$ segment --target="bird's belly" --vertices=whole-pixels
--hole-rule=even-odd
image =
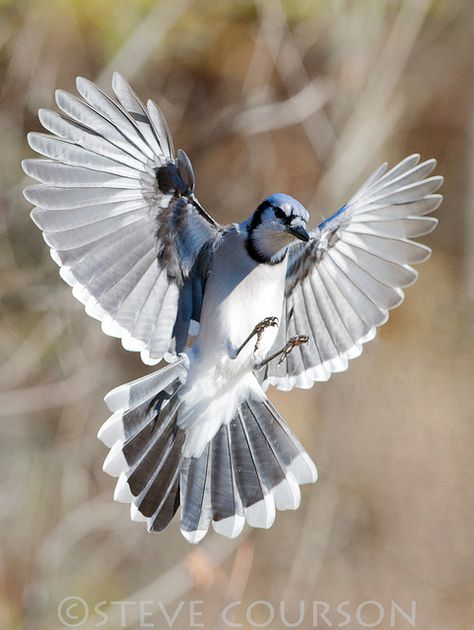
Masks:
[[[226,295],[223,287],[218,284],[226,284],[223,274],[207,287],[201,314],[201,330],[199,336],[200,355],[221,355],[222,359],[227,358],[240,346],[251,333],[257,324],[267,317],[275,317],[280,319],[283,305],[286,267],[286,262],[276,265],[259,265],[234,283],[233,289]],[[271,348],[278,332],[278,326],[270,326],[261,333],[256,353],[254,350],[257,337],[250,340],[235,359],[230,360],[235,363],[234,367],[262,360]],[[223,300],[218,298],[224,294]]]
[[[283,291],[278,287],[268,285],[255,291],[249,288],[244,292],[240,292],[229,300],[229,304],[224,304],[222,310],[222,319],[227,335],[229,347],[235,349],[239,347],[261,321],[267,318],[274,317],[279,321],[281,316],[283,301]],[[258,348],[254,354],[254,350],[257,340],[257,335],[242,349],[242,360],[250,358],[254,355],[257,361],[264,358],[274,343],[278,330],[278,326],[267,326],[259,336],[258,343]]]
[[[188,431],[186,453],[196,455],[216,432],[221,424],[230,422],[241,400],[249,395],[249,391],[259,387],[252,373],[256,363],[265,358],[274,342],[278,329],[275,325],[265,329],[261,336],[258,349],[254,352],[256,337],[251,338],[235,359],[233,354],[251,333],[257,324],[267,317],[281,317],[284,297],[286,269],[286,259],[278,265],[256,265],[246,256],[238,256],[239,251],[236,246],[232,260],[228,255],[218,258],[208,277],[201,311],[199,336],[189,353],[189,368],[186,382],[182,390],[179,426]]]
[[[258,323],[267,317],[281,317],[284,292],[284,283],[273,282],[258,286],[251,282],[243,282],[222,300],[205,300],[201,314],[201,328],[195,344],[189,354],[189,368],[186,382],[181,392],[181,404],[178,425],[188,433],[185,451],[188,456],[197,456],[205,445],[216,433],[220,425],[230,422],[238,406],[258,385],[252,372],[256,364],[265,358],[273,344],[278,331],[277,325],[266,328],[261,335],[257,350],[255,350],[256,336],[250,339],[234,359],[232,354],[246,339]]]

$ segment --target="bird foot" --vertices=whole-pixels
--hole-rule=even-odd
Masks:
[[[281,364],[294,348],[304,344],[308,342],[309,338],[307,335],[297,335],[290,338],[285,346],[281,352],[281,355],[277,365],[278,368]]]
[[[257,324],[249,335],[240,346],[228,354],[233,359],[235,359],[250,340],[255,336],[257,336],[257,338],[254,349],[254,352],[258,350],[261,337],[263,333],[266,328],[274,326],[278,326],[279,322],[278,317],[267,317]]]
[[[254,369],[258,370],[264,367],[270,363],[270,362],[279,357],[279,360],[277,364],[277,368],[278,368],[291,351],[296,347],[308,342],[309,338],[307,335],[297,335],[290,338],[282,349],[267,357],[261,362],[256,364]]]
[[[257,324],[254,329],[252,335],[257,334],[257,335],[262,333],[266,328],[273,326],[278,326],[279,321],[277,317],[267,317]]]
[[[279,323],[278,317],[267,317],[257,324],[254,329],[251,336],[257,335],[257,339],[254,348],[254,352],[258,351],[260,344],[261,338],[264,331],[268,328],[276,326],[277,327]]]

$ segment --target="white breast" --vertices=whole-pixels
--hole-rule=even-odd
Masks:
[[[207,281],[201,315],[201,328],[199,338],[200,353],[214,355],[217,348],[219,354],[228,354],[229,350],[237,348],[250,333],[257,324],[267,317],[281,317],[284,294],[287,258],[277,265],[260,264],[251,259],[245,248],[245,236],[233,229],[224,237],[223,242],[216,254],[211,272]],[[261,338],[258,360],[264,357],[272,346],[277,333],[277,327],[267,328]],[[255,338],[243,351],[238,363],[246,363],[251,356],[255,345]]]

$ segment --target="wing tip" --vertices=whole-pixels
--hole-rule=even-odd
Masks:
[[[112,87],[115,92],[115,87],[124,87],[128,88],[130,87],[128,83],[121,73],[119,71],[115,70],[114,70],[112,74],[111,83],[112,83]]]

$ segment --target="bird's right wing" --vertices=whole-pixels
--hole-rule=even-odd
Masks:
[[[408,157],[388,171],[386,163],[378,168],[346,204],[312,231],[309,243],[293,245],[290,249],[283,316],[274,349],[282,347],[289,337],[299,334],[309,335],[308,343],[295,348],[280,365],[277,358],[267,365],[261,379],[285,391],[294,387],[310,388],[316,381],[327,381],[332,373],[346,370],[349,360],[360,354],[364,343],[374,338],[377,327],[387,322],[389,310],[399,305],[404,299],[403,288],[412,284],[419,276],[412,266],[429,258],[430,248],[411,239],[431,232],[437,224],[437,218],[426,216],[438,207],[442,199],[441,195],[434,193],[442,183],[442,176],[429,176],[436,164],[435,159],[419,163],[420,156],[416,154]]]
[[[143,105],[123,78],[115,72],[113,79],[113,89],[118,100],[114,100],[86,79],[78,78],[77,86],[81,99],[59,90],[55,96],[60,113],[40,110],[40,121],[51,134],[31,133],[28,138],[31,147],[48,159],[25,160],[22,165],[26,173],[42,183],[25,188],[25,196],[33,205],[32,218],[42,231],[63,279],[73,287],[73,293],[85,306],[88,314],[102,321],[102,329],[107,334],[121,338],[125,349],[140,351],[144,363],[155,364],[167,353],[176,354],[184,348],[192,321],[199,322],[203,288],[212,253],[222,229],[202,208],[194,195],[194,174],[189,160],[182,150],[175,159],[172,140],[162,114],[153,102]]]

